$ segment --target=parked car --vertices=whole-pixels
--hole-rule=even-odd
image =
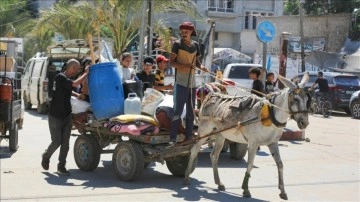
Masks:
[[[227,91],[229,95],[240,95],[245,93],[240,91],[239,91],[238,87],[246,89],[246,91],[250,92],[250,90],[252,87],[253,79],[252,81],[249,77],[249,70],[254,67],[262,68],[262,65],[258,64],[235,63],[231,63],[226,66],[224,70],[223,77],[224,80],[228,80],[233,81],[233,82],[238,85],[232,86],[234,85],[228,85],[227,87]]]
[[[333,72],[323,72],[323,76],[328,80],[329,90],[329,94],[327,98],[332,104],[332,109],[340,109],[344,110],[347,114],[351,114],[349,106],[350,98],[352,94],[356,91],[360,90],[360,82],[358,77],[354,75],[345,73]],[[318,72],[309,72],[309,80],[304,89],[307,90],[313,85],[317,78]],[[301,81],[302,77],[305,73],[301,73],[292,79],[294,81]]]
[[[80,61],[86,57],[90,55],[90,48],[84,40],[71,40],[49,47],[48,48],[48,52],[44,54],[39,53],[28,61],[24,71],[24,74],[22,80],[22,90],[25,109],[27,110],[31,109],[32,105],[37,105],[37,111],[40,113],[47,113],[49,103],[52,97],[53,91],[54,91],[53,86],[54,79],[57,73],[59,73],[62,69],[63,64],[68,60],[72,58],[77,59]]]
[[[349,104],[349,108],[351,112],[352,117],[358,119],[360,119],[360,90],[355,92],[351,95],[351,96]]]

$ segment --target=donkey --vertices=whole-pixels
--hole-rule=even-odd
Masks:
[[[215,140],[215,145],[210,155],[215,181],[219,190],[225,190],[225,187],[220,180],[218,172],[218,161],[219,155],[224,144],[225,139],[235,142],[244,143],[248,143],[248,165],[242,185],[243,193],[243,197],[252,197],[248,188],[248,183],[253,165],[258,146],[267,145],[276,163],[278,171],[278,186],[281,192],[279,197],[285,200],[288,198],[284,188],[283,173],[283,164],[279,154],[278,142],[289,117],[294,119],[300,129],[305,129],[309,123],[308,120],[308,110],[311,101],[310,96],[301,87],[308,81],[308,76],[304,76],[300,84],[296,85],[289,80],[279,75],[280,81],[287,87],[277,95],[273,95],[270,101],[255,99],[251,96],[244,97],[228,96],[217,94],[209,94],[204,101],[200,109],[199,116],[199,141],[192,147],[188,165],[185,175],[184,182],[187,186],[190,182],[189,177],[195,159],[201,147],[208,138],[206,134],[216,133],[213,137]],[[269,106],[269,102],[277,107]],[[239,99],[245,100],[240,103]],[[201,139],[201,136],[207,137]]]

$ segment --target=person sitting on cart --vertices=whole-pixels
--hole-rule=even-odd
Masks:
[[[155,76],[152,72],[152,69],[155,63],[154,59],[151,57],[144,57],[142,65],[143,65],[143,69],[137,73],[136,74],[136,78],[143,82],[143,91],[145,91],[147,87],[148,88],[152,88],[155,84]]]
[[[156,58],[157,66],[157,68],[155,72],[155,82],[154,89],[158,90],[162,92],[167,91],[172,91],[173,89],[173,85],[171,84],[165,85],[164,82],[164,77],[165,69],[166,69],[168,65],[168,61],[169,61],[166,57],[162,55],[158,55]]]
[[[134,69],[131,66],[131,65],[133,58],[131,53],[129,52],[125,52],[121,55],[120,59],[122,74],[122,83],[123,83],[127,80],[134,80],[136,74]]]
[[[44,170],[48,170],[49,168],[50,159],[54,152],[60,147],[59,157],[59,161],[57,169],[58,174],[66,175],[70,174],[65,166],[66,162],[67,155],[69,150],[69,143],[72,126],[71,105],[70,100],[72,92],[72,88],[79,86],[82,81],[87,77],[88,73],[88,68],[86,68],[84,74],[78,78],[74,82],[69,78],[73,78],[80,73],[81,69],[80,63],[75,59],[70,59],[66,64],[65,71],[58,74],[55,78],[55,88],[50,105],[48,118],[48,122],[51,136],[51,143],[45,151],[42,156],[42,160],[41,164]]]
[[[315,98],[316,102],[318,102],[320,97],[326,96],[329,91],[329,88],[327,79],[323,77],[323,72],[318,72],[318,77],[317,79],[312,86],[311,86],[309,90],[313,90],[313,89],[317,84],[319,87],[319,91],[316,91],[315,94]]]

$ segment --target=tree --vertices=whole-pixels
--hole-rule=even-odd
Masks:
[[[53,8],[42,13],[35,29],[48,29],[61,34],[67,39],[84,38],[88,35],[95,36],[104,36],[111,37],[114,42],[114,50],[117,58],[122,52],[138,34],[138,30],[140,27],[140,19],[142,14],[138,12],[142,5],[142,1],[116,0],[95,0],[91,3],[84,1],[80,1],[76,4],[63,0],[53,6]],[[167,1],[163,0],[155,0],[155,10],[160,10],[163,12],[167,12],[169,8],[174,8],[183,10],[189,13],[194,13],[194,8],[189,0],[178,1],[178,0]]]
[[[22,0],[1,0],[0,3],[0,36],[3,37],[16,37],[14,36],[20,37],[17,30],[20,28],[23,23],[31,19],[29,13],[26,9],[26,2]]]
[[[360,0],[305,0],[305,2],[303,5],[306,14],[311,15],[321,15],[329,13],[352,13],[354,9],[355,8],[359,8],[360,6]],[[299,14],[299,10],[298,10],[300,2],[299,0],[287,0],[284,6],[284,14],[289,15],[297,15]]]

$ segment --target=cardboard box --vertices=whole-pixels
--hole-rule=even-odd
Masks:
[[[5,71],[5,67],[6,67],[6,71],[8,72],[12,72],[14,71],[15,61],[13,57],[8,57],[0,56],[0,71]]]

